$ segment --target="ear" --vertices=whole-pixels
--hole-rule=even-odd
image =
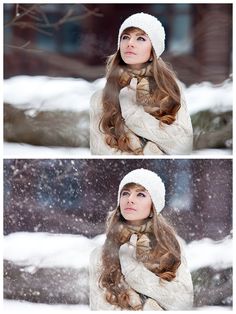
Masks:
[[[153,211],[151,209],[149,216],[147,217],[152,218],[153,216]]]
[[[154,53],[153,48],[150,54],[150,57],[148,61],[151,62],[153,61],[154,57]]]

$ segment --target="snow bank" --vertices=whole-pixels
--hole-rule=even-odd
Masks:
[[[69,267],[80,268],[88,266],[90,252],[96,247],[103,244],[105,239],[105,235],[100,235],[92,239],[78,235],[60,234],[40,233],[18,232],[4,237],[4,259],[7,259],[19,265],[22,265],[38,267]],[[211,266],[217,269],[227,268],[232,266],[232,239],[227,237],[221,241],[216,241],[206,238],[198,241],[194,241],[185,246],[186,256],[190,270],[193,271],[202,267]]]
[[[33,109],[39,111],[52,111],[56,110],[71,111],[76,111],[87,110],[89,107],[89,102],[90,98],[95,91],[103,87],[105,83],[105,78],[99,79],[91,83],[83,79],[63,78],[57,78],[42,76],[15,76],[4,81],[4,101],[9,103],[20,109]]]
[[[105,83],[105,78],[98,79],[93,82],[89,82],[83,79],[65,78],[56,78],[44,76],[21,76],[17,76],[4,80],[4,101],[14,105],[19,108],[24,109],[33,109],[39,111],[57,110],[74,111],[80,111],[89,108],[89,101],[91,96],[95,91],[104,87]],[[199,111],[208,109],[214,111],[220,112],[230,110],[232,110],[233,100],[233,83],[229,80],[227,80],[219,85],[215,85],[209,82],[204,82],[192,85],[184,90],[185,97],[187,102],[190,114],[193,114]]]
[[[13,233],[5,237],[4,242],[4,259],[12,261],[16,264],[21,265],[39,267],[69,267],[78,268],[87,267],[89,263],[89,257],[90,253],[94,248],[103,243],[105,235],[101,235],[91,239],[79,235],[61,234],[40,233],[18,232],[17,233]]]
[[[184,94],[185,92],[185,97],[187,102],[189,111],[191,115],[200,111],[206,110],[210,110],[214,112],[224,112],[232,109],[233,103],[233,84],[231,80],[227,80],[219,85],[215,85],[209,82],[204,82],[197,84],[192,85],[184,90]]]
[[[186,256],[190,270],[193,271],[202,267],[211,266],[216,269],[222,269],[232,267],[233,261],[233,239],[227,236],[224,240],[220,241],[214,241],[208,238],[204,238],[198,241],[193,241],[186,246]]]
[[[93,82],[89,82],[83,79],[65,78],[56,78],[44,76],[17,76],[4,80],[4,101],[11,104],[20,109],[26,109],[26,114],[33,116],[41,111],[68,111],[77,112],[89,109],[90,98],[94,92],[104,87],[105,83],[105,78],[98,79]],[[214,85],[208,82],[203,82],[199,84],[195,84],[187,88],[183,88],[190,114],[203,110],[208,110],[221,112],[224,111],[232,110],[233,99],[232,82],[227,80],[220,85]],[[90,149],[62,147],[48,147],[14,143],[8,143],[4,142],[4,158],[36,158],[45,158],[45,156],[49,158],[69,158],[85,156],[91,156]],[[195,151],[191,155],[232,155],[232,150],[225,149],[217,150],[205,149],[207,150]]]

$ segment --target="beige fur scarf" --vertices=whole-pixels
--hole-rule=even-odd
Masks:
[[[137,78],[137,91],[136,95],[137,103],[144,106],[145,111],[149,113],[151,113],[158,110],[160,108],[159,107],[154,96],[154,92],[156,85],[155,81],[153,77],[153,73],[151,64],[146,65],[148,66],[142,68],[139,70],[133,70],[129,68],[125,67],[121,67],[119,71],[119,84],[122,88],[129,85],[132,78]]]
[[[139,226],[135,226],[127,224],[122,224],[121,237],[124,239],[130,238],[132,234],[136,234],[137,235],[136,254],[137,258],[141,261],[145,263],[148,259],[148,256],[151,252],[151,248],[150,244],[151,240],[150,239],[150,234],[151,236],[153,230],[152,227],[152,221],[148,220],[146,223]]]

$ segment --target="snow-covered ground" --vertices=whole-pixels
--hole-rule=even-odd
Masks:
[[[106,236],[103,234],[90,239],[80,235],[40,233],[17,232],[4,237],[3,242],[4,247],[3,252],[4,259],[7,259],[19,265],[29,266],[23,269],[33,274],[36,268],[45,267],[71,267],[75,268],[88,267],[90,253],[96,247],[103,244]],[[230,237],[226,237],[223,241],[216,241],[206,238],[198,241],[194,241],[188,244],[184,244],[188,264],[191,271],[201,267],[211,266],[217,269],[223,269],[232,266],[233,260],[232,251],[233,241]],[[3,305],[4,314],[13,313],[38,313],[44,311],[47,313],[65,313],[79,311],[89,310],[88,306],[82,305],[56,305],[36,304],[28,302],[9,300],[4,300]],[[230,310],[230,307],[210,307],[197,308],[197,310]]]
[[[3,303],[3,308],[4,314],[39,314],[45,313],[50,314],[57,314],[78,313],[84,311],[89,311],[89,306],[83,305],[52,305],[32,303],[23,301],[4,300]],[[230,307],[210,306],[202,307],[196,308],[196,310],[201,311],[220,311],[222,312],[232,310],[232,308]]]
[[[89,148],[83,148],[77,147],[79,148],[67,147],[56,147],[36,146],[23,143],[14,143],[4,142],[4,157],[7,158],[26,158],[24,157],[31,158],[76,158],[80,157],[84,158],[92,156]],[[207,156],[232,155],[232,149],[203,149],[201,150],[192,151],[192,155],[196,155],[200,156],[202,155]]]
[[[65,313],[63,314],[70,313],[79,313],[85,311],[89,311],[89,306],[85,305],[74,305],[58,304],[54,305],[35,303],[28,302],[24,301],[8,300],[4,300],[3,303],[3,313],[6,314],[38,314],[46,313],[49,314],[59,313],[60,314]]]
[[[83,148],[77,147],[79,148],[69,147],[56,147],[36,146],[32,145],[23,143],[16,143],[4,142],[4,157],[7,158],[26,158],[24,157],[31,158],[74,158],[91,156],[90,149],[88,148]]]
[[[95,91],[104,87],[105,83],[105,78],[98,79],[93,82],[88,82],[82,79],[66,78],[54,78],[43,76],[15,76],[4,81],[4,101],[9,103],[20,109],[26,109],[28,115],[33,116],[41,111],[50,111],[59,110],[76,112],[89,109],[89,104],[90,98]],[[203,82],[199,84],[195,84],[187,88],[183,87],[190,114],[203,110],[208,109],[215,112],[232,110],[233,98],[232,82],[227,80],[220,85],[214,85],[208,82]],[[31,157],[42,158],[51,158],[83,157],[91,155],[89,149],[79,148],[53,147],[47,147],[35,146],[24,144],[8,143],[4,142],[4,158],[11,158]],[[205,149],[207,150],[194,151],[192,155],[225,155],[232,154],[232,150],[227,150],[215,149],[217,150]]]

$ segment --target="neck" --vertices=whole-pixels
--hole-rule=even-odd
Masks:
[[[129,65],[127,66],[128,70],[140,70],[147,67],[148,65],[148,63],[144,63],[142,64],[137,64]]]
[[[146,224],[149,220],[149,218],[145,218],[147,219],[138,220],[130,221],[126,221],[126,224],[129,226],[142,226]]]
[[[129,223],[131,222],[130,221],[125,223],[126,227],[133,233],[143,233],[150,232],[152,228],[152,219],[148,218],[144,219],[146,220],[142,220],[142,223],[138,224]]]

